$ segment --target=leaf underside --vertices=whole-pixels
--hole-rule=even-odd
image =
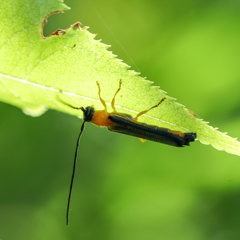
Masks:
[[[90,33],[86,27],[81,28],[79,23],[76,23],[65,30],[58,30],[48,37],[43,36],[42,30],[48,16],[54,13],[63,12],[69,8],[60,1],[56,0],[38,2],[34,1],[27,1],[23,6],[19,1],[0,1],[0,22],[1,26],[0,51],[0,100],[21,108],[27,114],[38,117],[48,109],[53,109],[74,115],[82,117],[82,112],[65,106],[59,101],[59,97],[68,103],[77,107],[94,105],[95,109],[104,109],[99,100],[96,80],[100,83],[102,96],[111,112],[111,101],[118,87],[120,78],[122,82],[122,87],[115,101],[117,111],[130,114],[134,116],[139,112],[147,109],[159,102],[164,97],[168,98],[158,107],[150,111],[145,115],[140,117],[138,121],[185,132],[196,132],[198,140],[205,144],[210,144],[218,150],[224,150],[229,153],[240,155],[240,144],[236,139],[232,138],[210,126],[205,122],[198,118],[183,106],[170,97],[165,95],[165,92],[157,87],[151,85],[152,83],[140,77],[138,73],[130,70],[128,66],[107,50],[108,46],[94,39],[95,35]]]

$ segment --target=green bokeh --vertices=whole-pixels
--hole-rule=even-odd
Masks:
[[[19,109],[0,103],[1,118],[0,122],[1,136],[0,141],[1,175],[0,222],[0,239],[55,239],[126,240],[131,239],[172,240],[205,240],[240,239],[239,221],[240,199],[240,157],[222,152],[196,142],[187,147],[180,149],[151,142],[141,143],[138,139],[113,133],[88,124],[82,137],[70,215],[70,226],[65,226],[66,205],[76,140],[82,121],[74,117],[50,110],[38,119],[24,115]],[[90,26],[90,32],[98,34],[97,38],[112,46],[110,50],[135,70],[140,69],[141,75],[154,82],[184,105],[214,126],[234,137],[240,136],[240,91],[240,34],[238,30],[240,25],[240,4],[236,1],[150,1],[72,1],[64,1],[72,9],[63,14],[57,14],[49,18],[44,30],[46,36],[58,28],[65,28],[80,20],[83,26]],[[134,64],[115,39],[118,40],[133,60]],[[101,17],[94,11],[92,4]]]

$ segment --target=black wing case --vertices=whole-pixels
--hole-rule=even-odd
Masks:
[[[126,116],[116,115],[109,115],[109,120],[111,120],[112,124],[107,127],[111,131],[120,133],[133,136],[140,138],[149,140],[162,143],[165,144],[178,147],[183,147],[183,145],[189,145],[189,142],[193,142],[194,141],[196,137],[196,133],[185,133],[183,138],[178,135],[169,132],[170,130],[166,128],[160,128],[156,126],[131,121],[123,117],[125,117]]]

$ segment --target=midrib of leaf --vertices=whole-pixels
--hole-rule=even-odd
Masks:
[[[54,88],[44,85],[28,81],[27,79],[21,79],[8,75],[7,75],[0,73],[0,77],[4,77],[4,78],[24,84],[42,89],[43,90],[48,90],[56,93],[57,94],[61,95],[61,94],[73,97],[75,97],[91,101],[102,104],[101,103],[100,100],[88,97],[82,96],[78,94],[72,92],[60,91],[59,90],[59,89]],[[173,123],[168,122],[158,118],[145,114],[144,116],[147,118],[153,119],[157,121],[158,121],[171,125],[175,127],[184,128]],[[126,108],[116,104],[116,108],[119,109],[136,114],[140,113],[139,112],[131,109]],[[110,108],[111,106],[111,102],[107,102],[106,100],[106,106],[107,104]],[[77,113],[78,117],[80,115],[82,115],[82,113],[80,110],[78,115]],[[6,83],[0,78],[0,79],[5,86],[6,84]],[[189,129],[185,128],[186,131],[189,131]],[[13,92],[14,94],[14,95],[18,96],[17,94]],[[8,90],[11,91],[11,89]]]

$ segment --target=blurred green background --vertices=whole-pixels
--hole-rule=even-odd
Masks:
[[[1,136],[0,141],[1,175],[0,220],[0,240],[44,239],[125,240],[131,239],[172,240],[211,240],[240,239],[240,157],[228,154],[197,142],[188,147],[179,149],[148,141],[143,144],[135,138],[113,133],[88,124],[81,140],[79,158],[73,192],[69,227],[65,226],[66,206],[76,141],[80,128],[81,122],[78,118],[54,111],[49,111],[40,117],[34,118],[25,115],[18,109],[0,102],[1,117],[0,122]],[[50,17],[44,29],[45,37],[58,28],[63,29],[78,21],[84,26],[90,26],[89,32],[98,34],[96,39],[102,39],[103,43],[112,45],[110,50],[144,77],[152,81],[177,100],[213,126],[233,137],[240,137],[240,30],[240,2],[235,0],[199,0],[141,1],[125,0],[121,1],[73,0],[64,1],[72,9],[62,14],[56,14]]]

